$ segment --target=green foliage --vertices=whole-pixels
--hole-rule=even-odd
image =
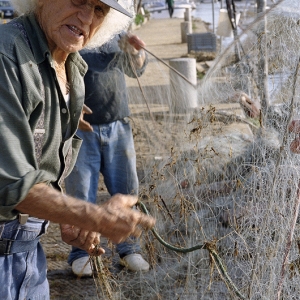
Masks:
[[[197,26],[193,20],[192,25],[192,29],[194,32],[197,28]]]
[[[141,25],[144,21],[144,16],[141,14],[137,14],[134,21],[136,25]]]
[[[202,79],[204,78],[205,74],[206,73],[200,72],[197,70],[197,78],[201,80]]]

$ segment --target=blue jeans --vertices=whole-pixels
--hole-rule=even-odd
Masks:
[[[131,127],[127,119],[116,121],[108,124],[92,125],[94,132],[84,132],[78,129],[77,134],[83,141],[75,166],[71,173],[65,180],[66,193],[77,198],[94,203],[96,204],[99,177],[101,172],[103,176],[105,185],[111,196],[117,193],[126,194],[138,194],[138,181],[136,169],[136,157]],[[126,241],[117,245],[116,250],[121,258],[129,254],[139,252],[140,248],[139,244],[135,238],[130,238]],[[86,251],[73,247],[68,259],[70,265],[74,260],[88,255]]]
[[[0,255],[0,283],[1,299],[12,300],[25,300],[46,300],[50,299],[49,286],[47,279],[47,267],[46,258],[39,242],[34,250],[6,255]],[[40,237],[45,231],[48,224],[43,220],[33,218],[29,218],[27,222],[22,226],[17,220],[6,222],[0,222],[0,239],[8,239],[24,241],[30,241]]]

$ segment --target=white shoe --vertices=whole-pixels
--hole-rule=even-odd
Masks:
[[[120,263],[127,268],[132,271],[148,271],[149,269],[149,265],[147,261],[145,261],[141,255],[136,253],[131,254],[127,255],[120,260]]]
[[[87,277],[92,276],[92,269],[89,261],[89,257],[87,256],[83,256],[85,257],[82,257],[73,261],[72,266],[72,270],[75,275],[82,277]]]

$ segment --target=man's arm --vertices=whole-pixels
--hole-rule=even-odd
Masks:
[[[48,220],[56,223],[73,225],[85,230],[97,232],[116,243],[120,243],[130,236],[139,236],[141,233],[141,227],[148,229],[154,226],[155,220],[151,217],[147,216],[140,212],[130,209],[137,203],[137,197],[135,196],[116,194],[111,199],[100,206],[68,196],[64,195],[58,191],[51,188],[46,185],[41,183],[36,185],[31,188],[26,198],[16,206],[17,210],[35,217]]]

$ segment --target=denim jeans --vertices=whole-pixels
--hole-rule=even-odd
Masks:
[[[138,181],[136,169],[136,156],[130,122],[126,119],[116,121],[108,124],[92,125],[94,132],[84,132],[78,129],[77,135],[83,139],[76,163],[71,173],[65,180],[66,193],[77,198],[94,203],[96,204],[99,177],[101,172],[103,176],[105,185],[111,196],[117,193],[128,194],[138,194]],[[138,241],[133,238],[129,238],[128,240],[117,245],[116,250],[121,258],[129,254],[139,252],[140,248]],[[84,250],[73,247],[68,259],[70,265],[74,260],[88,255]]]
[[[34,250],[6,255],[0,255],[0,283],[1,299],[12,300],[46,300],[50,299],[49,286],[47,279],[47,268],[46,259],[42,247],[39,242]],[[15,220],[7,222],[0,222],[0,239],[8,239],[26,241],[30,241],[35,239],[42,235],[48,225],[44,220],[33,218],[29,218],[27,222],[23,225],[20,224],[18,220]]]

